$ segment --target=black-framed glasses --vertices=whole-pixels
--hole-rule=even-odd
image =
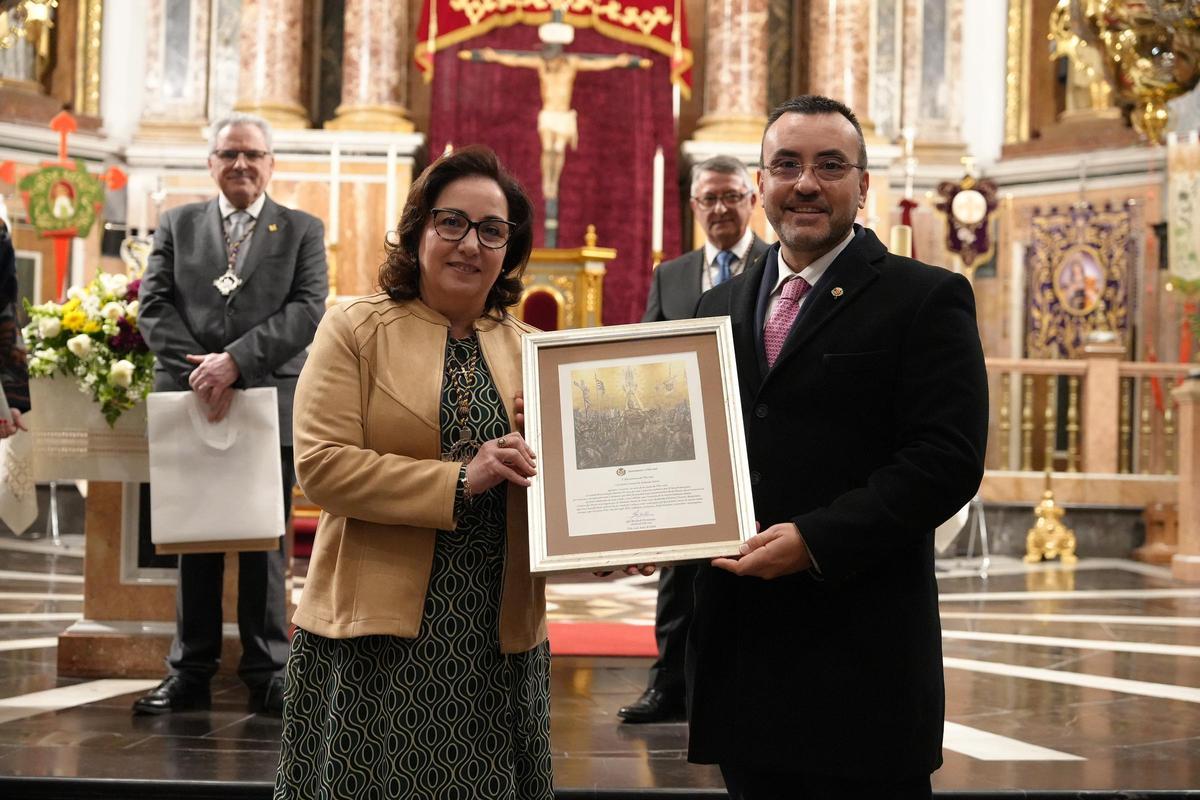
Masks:
[[[718,201],[728,208],[736,205],[744,200],[751,193],[730,191],[719,194],[708,194],[698,197],[692,198],[701,209],[705,210],[709,210],[715,207]]]
[[[832,183],[842,180],[853,169],[866,169],[865,165],[853,164],[838,158],[823,158],[812,164],[806,164],[794,159],[779,159],[766,167],[766,171],[774,178],[788,182],[794,182],[799,180],[807,169],[811,168],[816,179],[821,182]]]
[[[212,151],[213,155],[223,162],[230,164],[236,163],[239,157],[243,157],[248,164],[257,164],[270,155],[270,151],[254,150],[221,149]]]
[[[431,212],[434,229],[438,236],[446,241],[457,242],[465,238],[471,229],[475,229],[481,246],[491,249],[499,249],[505,246],[510,238],[515,227],[514,223],[498,218],[490,217],[477,221],[471,221],[461,212],[451,209],[433,208]]]

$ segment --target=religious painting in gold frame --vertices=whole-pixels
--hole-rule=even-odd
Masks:
[[[633,564],[669,564],[736,554],[740,545],[756,533],[730,321],[723,317],[547,332],[525,336],[523,353],[526,438],[538,456],[538,472],[529,491],[530,570],[536,574],[616,569]]]

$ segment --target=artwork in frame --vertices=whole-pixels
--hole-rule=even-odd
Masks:
[[[534,574],[608,570],[635,564],[663,565],[736,554],[741,543],[756,533],[730,321],[723,317],[537,333],[525,337],[523,353],[526,437],[538,458],[538,474],[529,490],[530,569]]]

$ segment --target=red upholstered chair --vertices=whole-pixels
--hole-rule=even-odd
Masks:
[[[517,309],[517,316],[527,323],[545,331],[555,331],[564,327],[563,320],[564,311],[561,299],[558,293],[548,288],[534,286],[527,288]]]

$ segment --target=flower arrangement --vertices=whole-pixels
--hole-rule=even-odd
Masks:
[[[78,381],[80,390],[100,405],[102,413],[110,426],[125,412],[144,399],[152,387],[154,360],[137,326],[139,280],[132,280],[125,274],[102,273],[86,286],[69,288],[66,303],[25,304],[31,320],[24,332],[29,351],[28,365],[31,378],[60,374],[74,376]]]

